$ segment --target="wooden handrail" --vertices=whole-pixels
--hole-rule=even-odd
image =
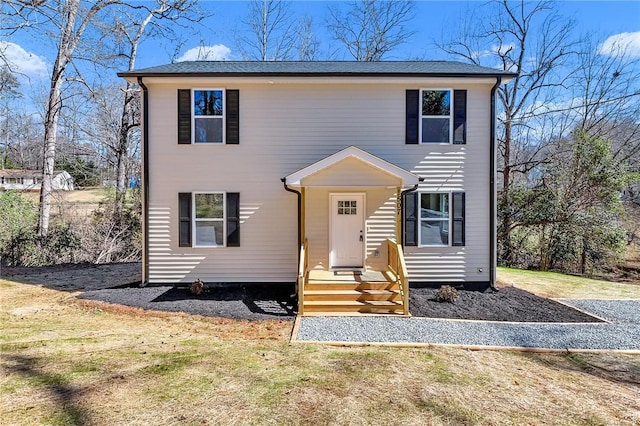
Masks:
[[[403,314],[409,316],[409,288],[408,273],[404,257],[402,246],[392,239],[387,239],[388,265],[389,271],[393,273],[400,290],[403,301]]]
[[[307,274],[308,264],[308,240],[305,240],[301,246],[298,273],[297,287],[298,303],[298,314],[303,316],[304,312],[304,291],[306,278]]]

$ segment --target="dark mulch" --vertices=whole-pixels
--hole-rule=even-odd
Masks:
[[[193,296],[186,288],[169,286],[140,288],[130,283],[139,277],[139,264],[125,264],[95,265],[83,264],[79,265],[62,265],[38,268],[0,268],[0,275],[31,284],[40,285],[57,290],[83,291],[81,298],[97,300],[148,309],[184,312],[201,315],[243,319],[286,319],[295,317],[295,299],[290,297],[294,287],[290,284],[236,284],[209,286],[206,294]],[[436,288],[412,287],[410,291],[410,313],[416,317],[525,322],[599,322],[595,318],[557,302],[536,296],[520,289],[510,287],[502,288],[497,292],[490,290],[483,292],[458,289],[459,299],[454,303],[443,303],[435,301]]]
[[[512,287],[500,288],[498,292],[490,289],[483,292],[458,289],[459,298],[453,303],[439,302],[435,299],[438,288],[410,288],[410,311],[413,316],[422,317],[494,321],[529,322],[566,322],[570,323],[585,322],[602,322],[598,319],[555,301],[536,296],[526,291]]]
[[[122,287],[83,292],[78,298],[99,301],[146,309],[173,312],[182,312],[204,316],[237,319],[256,320],[275,319],[290,320],[296,318],[295,305],[294,286],[289,284],[238,284],[208,285],[204,294],[194,295],[184,286],[174,286]]]

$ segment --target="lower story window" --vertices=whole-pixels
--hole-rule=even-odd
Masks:
[[[195,246],[200,247],[225,247],[225,193],[194,193],[193,201],[194,205],[194,238]]]
[[[420,193],[420,224],[419,228],[420,236],[420,246],[449,246],[449,220],[450,216],[449,207],[449,193]]]

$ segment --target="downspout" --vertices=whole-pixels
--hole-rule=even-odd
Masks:
[[[149,145],[148,118],[148,88],[144,85],[142,76],[137,76],[138,85],[143,89],[143,131],[143,180],[142,184],[143,192],[142,210],[143,216],[143,265],[141,287],[147,286],[149,279],[149,221],[148,217],[149,195],[149,162],[148,149]]]
[[[501,76],[497,76],[496,82],[491,91],[491,103],[490,112],[491,116],[490,127],[490,176],[489,180],[490,186],[490,222],[489,229],[490,233],[489,244],[489,284],[492,290],[498,291],[495,285],[496,279],[496,252],[497,248],[496,231],[496,189],[495,185],[496,163],[496,90],[500,85],[502,80]]]
[[[302,241],[301,240],[302,233],[301,228],[302,201],[301,200],[302,196],[301,192],[291,188],[286,184],[286,178],[281,178],[281,182],[282,182],[286,191],[297,194],[297,229],[298,233],[297,238],[298,242],[297,247],[298,258],[299,258]]]

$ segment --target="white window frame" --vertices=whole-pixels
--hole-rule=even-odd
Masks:
[[[419,144],[432,144],[449,145],[453,143],[454,125],[454,88],[421,88],[419,94],[419,109],[420,115],[419,124]],[[442,115],[422,115],[422,111],[423,93],[426,91],[448,91],[450,98],[450,110],[448,116]],[[448,142],[423,142],[423,118],[430,118],[434,119],[438,118],[442,119],[447,117],[449,118],[449,138]]]
[[[190,113],[191,117],[191,143],[195,145],[209,145],[226,144],[226,90],[223,88],[191,88],[191,109]],[[209,116],[195,115],[195,91],[222,91],[222,115],[218,116]],[[196,119],[222,119],[222,140],[219,142],[195,142],[195,136],[196,128],[195,123]]]
[[[192,193],[192,233],[192,247],[197,248],[223,248],[227,246],[227,194],[223,191],[200,191]],[[223,194],[223,213],[222,218],[197,218],[196,203],[196,195],[203,194],[209,195],[212,194]],[[197,230],[196,227],[196,222],[207,221],[223,222],[223,245],[198,245],[196,235]]]
[[[420,191],[418,194],[418,210],[417,214],[418,224],[418,247],[452,247],[452,225],[453,221],[452,214],[452,191]],[[430,194],[447,195],[448,199],[448,218],[440,218],[442,219],[434,218],[422,218],[422,194]],[[447,236],[448,240],[446,244],[422,244],[422,221],[438,221],[447,222],[448,226]]]

